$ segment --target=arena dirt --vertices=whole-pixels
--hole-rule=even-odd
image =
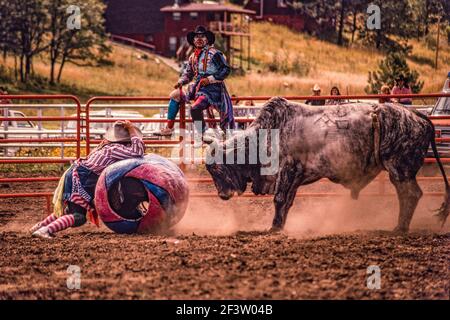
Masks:
[[[397,236],[390,232],[396,224],[398,205],[396,197],[362,197],[357,201],[351,200],[346,190],[329,183],[317,183],[300,190],[304,192],[343,192],[346,197],[297,198],[288,219],[285,231],[279,235],[265,232],[270,226],[273,215],[272,199],[268,198],[234,198],[226,202],[217,198],[191,199],[186,215],[169,236],[129,235],[115,235],[104,227],[99,228],[89,225],[63,232],[51,241],[31,238],[27,233],[28,228],[43,216],[44,199],[2,199],[0,205],[0,299],[106,299],[110,298],[129,299],[307,299],[449,299],[450,237],[450,220],[443,229],[438,227],[430,211],[440,205],[441,197],[423,197],[412,222],[412,232],[407,236]],[[25,190],[52,191],[56,183],[6,184],[0,186],[0,193],[13,193]],[[81,271],[81,289],[72,291],[67,288],[67,268],[71,265],[79,266]],[[367,288],[367,268],[371,265],[378,265],[381,271],[381,288],[373,291]],[[425,192],[442,191],[444,185],[439,181],[435,183],[420,183]],[[193,185],[190,191],[213,191],[210,186]],[[365,192],[376,191],[378,184],[372,184]],[[388,186],[384,192],[393,193]]]

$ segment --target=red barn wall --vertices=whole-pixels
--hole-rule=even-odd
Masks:
[[[199,25],[203,25],[207,27],[211,21],[216,21],[216,12],[198,12],[198,16],[196,19],[192,19],[189,12],[181,12],[180,20],[176,21],[173,18],[173,14],[169,12],[165,14],[164,32],[159,33],[155,39],[155,44],[158,51],[165,55],[170,56],[174,56],[174,52],[171,52],[169,42],[170,37],[177,37],[177,48],[181,45],[182,41],[185,41],[187,33],[195,29]],[[220,17],[220,19],[223,19],[223,13],[217,13]]]
[[[286,7],[278,7],[278,0],[259,0],[264,1],[263,16],[262,20],[272,22],[277,24],[284,25],[294,30],[299,31],[303,31],[311,29],[307,20],[309,20],[305,16],[296,14],[292,8]],[[249,1],[245,8],[249,10],[254,10],[256,14],[255,20],[261,19],[257,16],[261,16],[260,7],[260,3]]]

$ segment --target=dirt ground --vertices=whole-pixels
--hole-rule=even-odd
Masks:
[[[398,205],[396,197],[362,197],[357,201],[350,200],[348,192],[329,183],[317,183],[299,190],[305,192],[344,192],[346,197],[319,197],[298,198],[290,212],[285,231],[276,235],[264,231],[270,227],[273,213],[272,200],[267,198],[234,198],[226,202],[215,197],[206,199],[192,198],[185,216],[169,236],[136,235],[128,236],[114,234],[105,227],[97,228],[91,225],[62,232],[52,241],[31,238],[26,230],[42,217],[45,200],[36,198],[0,200],[0,299],[334,299],[449,299],[450,259],[450,220],[441,230],[430,211],[440,206],[441,197],[424,196],[413,219],[411,234],[404,236],[395,235],[390,232],[396,225]],[[33,184],[0,184],[0,194],[27,191],[53,191],[56,182]],[[68,289],[67,280],[72,278],[67,268],[74,265],[80,268],[81,288],[72,290]],[[380,267],[380,289],[369,289],[366,284],[372,275],[366,272],[369,266]],[[443,191],[442,181],[421,183],[424,192]],[[192,185],[192,192],[211,188],[206,186]],[[368,187],[367,193],[378,188],[377,183]],[[392,187],[386,187],[386,193],[393,192]]]

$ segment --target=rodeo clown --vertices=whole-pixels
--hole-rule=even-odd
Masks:
[[[99,176],[106,167],[118,161],[133,158],[138,158],[144,155],[145,144],[142,139],[142,133],[129,121],[118,121],[105,133],[105,138],[94,151],[89,154],[87,158],[83,159],[77,159],[67,171],[63,175],[54,193],[53,203],[54,205],[54,213],[35,225],[30,230],[32,236],[43,238],[52,238],[56,232],[72,227],[77,227],[86,223],[88,215],[90,221],[99,226],[99,221],[93,203],[96,184]]]
[[[197,26],[195,31],[187,33],[187,42],[194,47],[194,51],[191,55],[183,72],[177,83],[174,87],[175,89],[170,95],[170,100],[168,110],[168,122],[166,127],[160,131],[155,133],[156,135],[171,136],[174,130],[174,121],[178,113],[181,100],[188,101],[194,101],[191,107],[191,115],[192,119],[196,125],[196,130],[205,138],[206,127],[203,115],[203,111],[212,107],[220,113],[220,126],[224,133],[226,129],[234,129],[233,106],[225,85],[224,81],[230,73],[231,69],[227,63],[223,54],[213,46],[215,39],[215,35],[202,26]],[[182,86],[191,83],[188,87],[187,92],[182,91]],[[208,112],[210,118],[214,117],[212,112]]]

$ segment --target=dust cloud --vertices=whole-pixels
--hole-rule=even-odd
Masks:
[[[297,197],[289,213],[284,232],[287,236],[300,237],[313,237],[334,234],[364,231],[392,231],[397,224],[399,207],[396,195],[390,190],[388,196],[369,196],[363,191],[358,201],[351,199],[349,191],[337,186],[335,190],[344,195],[340,196],[326,197]],[[226,202],[217,197],[207,198],[191,198],[189,205],[184,217],[175,228],[176,234],[221,235],[229,235],[239,231],[261,231],[268,230],[271,226],[274,210],[272,197],[246,198],[236,196]],[[442,232],[450,232],[450,226],[449,222],[441,229],[432,211],[440,206],[443,197],[429,196],[424,196],[420,201],[412,220],[411,231]],[[308,188],[300,189],[300,193],[309,191]],[[326,183],[327,189],[332,185]]]

